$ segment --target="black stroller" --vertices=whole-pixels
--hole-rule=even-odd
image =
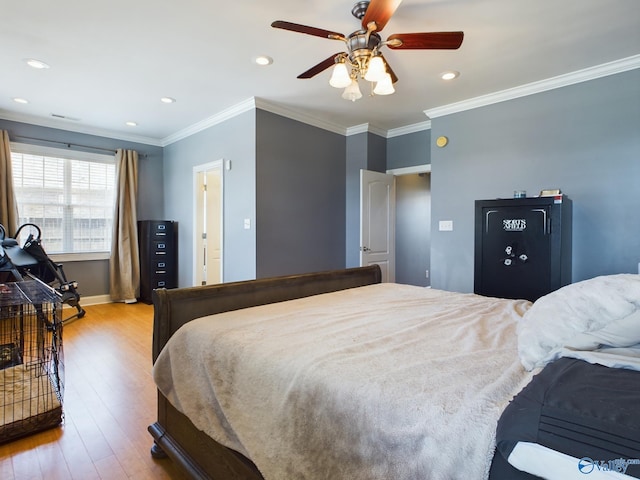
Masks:
[[[41,229],[33,223],[25,223],[18,228],[14,238],[7,238],[4,226],[0,224],[0,281],[22,281],[26,277],[37,279],[53,288],[61,297],[62,302],[76,309],[76,313],[64,319],[63,323],[75,318],[81,318],[85,315],[85,311],[80,305],[80,296],[77,290],[78,285],[76,281],[68,281],[61,264],[57,264],[49,258],[41,244]],[[33,229],[37,234],[30,233],[21,248],[17,239],[25,226]]]

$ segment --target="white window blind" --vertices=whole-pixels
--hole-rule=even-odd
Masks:
[[[20,224],[33,223],[41,227],[43,243],[48,254],[110,252],[111,244],[115,190],[115,158],[111,156],[28,145],[11,143],[12,165],[15,191],[18,205]]]

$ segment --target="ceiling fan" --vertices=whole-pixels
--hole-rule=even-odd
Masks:
[[[372,93],[379,95],[388,95],[395,91],[393,85],[398,79],[379,49],[385,46],[395,50],[408,49],[458,49],[462,43],[464,34],[460,31],[450,32],[433,32],[392,34],[385,40],[379,35],[400,4],[402,0],[365,0],[356,2],[351,12],[361,23],[362,28],[346,36],[342,34],[322,29],[279,20],[272,23],[272,27],[345,42],[348,51],[334,54],[301,74],[296,78],[305,79],[311,78],[330,67],[334,66],[329,85],[339,88],[344,88],[343,98],[354,101],[362,97],[358,84],[358,78],[377,83]]]

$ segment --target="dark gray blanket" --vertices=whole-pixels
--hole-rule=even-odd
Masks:
[[[547,366],[517,395],[505,410],[498,423],[497,436],[497,450],[506,460],[518,441],[536,443],[580,459],[587,458],[607,467],[619,465],[621,460],[640,460],[640,372],[628,369],[611,368],[571,358],[560,358]],[[626,474],[640,479],[640,464],[626,461]]]

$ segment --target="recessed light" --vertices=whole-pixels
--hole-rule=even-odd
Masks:
[[[30,102],[26,99],[17,97],[12,99],[14,100],[13,101],[17,103],[23,104],[27,104]]]
[[[454,71],[450,70],[452,71],[446,71],[440,74],[441,79],[446,80],[452,80],[456,78],[460,75],[460,72]]]
[[[47,69],[51,67],[46,63],[36,59],[26,59],[25,62],[30,66],[33,68],[38,69]]]
[[[127,121],[125,124],[128,126],[134,127],[138,125],[136,122],[132,121]]]
[[[255,58],[254,61],[257,65],[264,66],[265,66],[269,65],[273,63],[273,58],[272,58],[268,56],[262,55]]]
[[[163,97],[159,100],[162,102],[168,104],[174,103],[177,101],[173,98],[169,97]]]

